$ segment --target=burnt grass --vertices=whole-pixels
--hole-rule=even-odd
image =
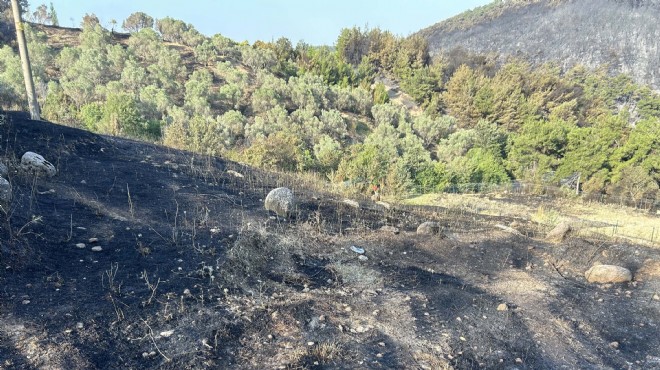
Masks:
[[[394,207],[386,209],[361,198],[359,210],[342,203],[342,198],[319,190],[299,178],[260,171],[219,158],[211,158],[126,139],[106,137],[52,123],[29,121],[23,114],[13,114],[1,129],[3,154],[9,166],[14,199],[3,207],[0,253],[0,369],[122,369],[283,368],[287,369],[364,368],[454,369],[660,368],[660,302],[652,297],[658,293],[658,276],[617,285],[589,285],[582,275],[594,262],[618,264],[637,272],[645,261],[660,259],[658,249],[614,240],[603,242],[571,237],[556,245],[543,241],[544,229],[529,222],[516,226],[526,237],[509,234],[494,227],[514,220],[455,212],[439,207]],[[262,207],[267,192],[278,186],[291,186],[300,202],[290,219],[277,218]],[[24,151],[38,152],[58,168],[57,176],[47,179],[15,171]],[[443,225],[442,236],[417,236],[416,226],[430,219]],[[360,260],[350,246],[364,247],[367,260]],[[399,235],[380,229],[385,225],[399,227]]]

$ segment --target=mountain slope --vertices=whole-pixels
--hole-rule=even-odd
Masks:
[[[501,57],[516,56],[525,58],[535,63],[554,61],[566,69],[578,64],[593,68],[605,65],[614,73],[625,73],[633,77],[637,82],[651,85],[655,89],[660,89],[660,49],[657,41],[660,37],[660,2],[656,0],[534,0],[530,1],[497,1],[432,26],[418,33],[428,39],[432,54],[439,54],[457,48],[463,48],[476,53],[497,52]]]

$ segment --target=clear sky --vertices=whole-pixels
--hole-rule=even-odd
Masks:
[[[333,44],[342,28],[356,26],[379,27],[400,36],[405,36],[466,10],[489,3],[493,0],[274,0],[78,0],[52,0],[61,26],[78,27],[85,12],[97,14],[103,26],[109,27],[110,20],[115,19],[120,27],[123,20],[133,12],[142,11],[157,19],[169,16],[193,24],[199,31],[208,36],[220,33],[236,41],[271,41],[283,36],[289,38],[294,45],[301,40],[314,45]],[[42,3],[50,4],[51,0],[29,0],[32,10]]]

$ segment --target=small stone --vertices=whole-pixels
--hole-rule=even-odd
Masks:
[[[11,185],[8,180],[7,180],[2,177],[0,177],[0,201],[5,203],[9,203],[11,201],[12,195],[12,189]]]
[[[440,231],[440,225],[436,222],[428,221],[419,225],[416,231],[418,235],[435,235],[439,233]]]
[[[391,209],[391,205],[389,203],[382,201],[377,201],[376,204],[381,206],[386,209],[389,210]]]
[[[385,347],[385,343],[383,342],[379,342],[378,345],[382,347]]]
[[[522,364],[523,362],[524,361],[520,358],[516,358],[515,361],[517,364]]]
[[[359,202],[349,199],[345,199],[341,202],[353,208],[359,209],[360,207],[360,206]]]
[[[503,303],[497,306],[497,311],[508,311],[508,309],[509,309],[507,304],[505,303]]]
[[[143,352],[142,355],[142,357],[146,359],[147,358],[150,356],[148,352]]]
[[[310,341],[306,344],[309,346],[313,346],[315,343],[316,342]]]
[[[572,231],[572,227],[566,222],[562,222],[546,235],[546,240],[554,241],[559,242],[563,241],[568,234]]]
[[[361,255],[359,257],[358,255],[358,260],[363,261],[367,261],[370,259],[367,256]]]
[[[82,329],[84,328],[84,324],[82,322],[78,322],[76,325],[77,330],[78,329]]]
[[[90,244],[98,243],[99,239],[97,238],[91,238],[88,240]]]
[[[614,349],[618,349],[620,344],[618,343],[620,342],[614,341],[610,343],[609,342],[609,346]]]
[[[355,246],[351,246],[350,249],[354,252],[358,254],[364,254],[365,252],[366,251],[362,248]]]
[[[87,246],[83,243],[78,243],[77,242],[76,247],[80,249],[83,249]]]
[[[659,300],[660,302],[660,295],[656,294],[653,296],[654,301],[655,300]]]
[[[100,252],[104,249],[100,246],[95,246],[94,248],[93,246],[91,250],[95,252]]]
[[[27,300],[23,300],[22,303],[24,305],[30,304],[31,302],[32,301],[25,299]]]
[[[388,232],[396,235],[400,233],[400,229],[396,227],[388,225],[384,226],[382,226],[380,230],[384,232]]]
[[[160,336],[163,337],[167,338],[173,335],[174,334],[174,330],[170,330],[166,331],[160,332]]]
[[[227,172],[228,174],[238,178],[244,178],[244,175],[236,171],[232,170],[228,170]]]

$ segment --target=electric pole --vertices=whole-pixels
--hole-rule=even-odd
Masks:
[[[18,0],[11,0],[11,2],[16,30],[17,38],[22,66],[30,112],[32,120],[40,120],[40,111],[33,79],[24,30],[24,26],[21,17],[21,10],[18,3]]]

